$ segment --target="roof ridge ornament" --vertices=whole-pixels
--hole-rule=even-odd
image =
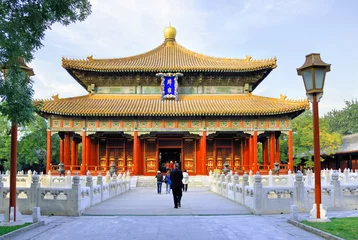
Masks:
[[[172,43],[175,42],[176,33],[176,29],[173,27],[169,26],[164,29],[164,34],[166,45],[167,46],[171,46],[175,45]]]

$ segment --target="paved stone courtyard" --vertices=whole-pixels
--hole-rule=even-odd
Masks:
[[[79,217],[44,216],[45,225],[22,234],[12,239],[25,240],[29,239],[46,240],[96,239],[155,240],[179,239],[190,240],[251,239],[298,239],[302,240],[321,239],[317,236],[295,227],[287,223],[288,215],[273,215],[257,216],[253,215],[246,209],[241,206],[203,188],[191,189],[183,195],[182,208],[173,209],[172,195],[157,195],[154,188],[137,188],[115,198],[104,202],[86,211],[84,215]],[[24,217],[30,220],[30,215]]]
[[[189,191],[183,193],[182,204],[182,208],[178,209],[174,208],[173,198],[172,194],[165,194],[165,187],[162,191],[162,194],[158,195],[155,188],[150,188],[137,188],[126,193],[101,203],[85,211],[84,215],[119,216],[127,215],[128,216],[152,216],[195,215],[233,215],[252,214],[249,210],[242,206],[234,202],[219,195],[213,193],[204,188],[189,189]]]

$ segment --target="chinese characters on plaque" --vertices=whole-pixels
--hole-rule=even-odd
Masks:
[[[161,86],[160,84],[162,96],[162,100],[171,99],[178,100],[178,77],[180,77],[184,75],[180,73],[160,73],[156,74],[156,76],[161,78]]]

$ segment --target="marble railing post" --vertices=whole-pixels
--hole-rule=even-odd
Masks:
[[[90,189],[90,206],[94,205],[93,204],[93,179],[90,172],[88,170],[86,178],[86,187],[89,187]]]
[[[107,171],[107,173],[105,177],[105,182],[108,184],[112,183],[111,182],[111,176],[109,171]]]
[[[254,194],[253,199],[253,205],[255,213],[256,214],[260,214],[262,210],[263,206],[262,206],[263,204],[262,187],[262,178],[259,172],[258,171],[254,177],[254,184],[253,188]]]
[[[32,179],[32,174],[33,174],[31,170],[30,169],[27,173],[26,186],[27,187],[31,187]]]
[[[39,191],[38,191],[40,187],[39,180],[39,174],[38,176],[35,170],[32,176],[31,191],[30,209],[29,210],[31,211],[33,207],[38,207],[39,205]]]
[[[72,183],[71,198],[71,202],[72,202],[70,206],[72,206],[71,212],[75,215],[79,216],[81,214],[80,210],[81,204],[81,191],[80,178],[77,173],[76,172],[72,179]]]
[[[349,184],[349,169],[345,168],[343,173],[344,177],[344,182],[345,184]]]
[[[103,178],[101,174],[101,172],[99,172],[97,178],[97,185],[100,185],[101,193],[101,201],[103,201]]]
[[[308,186],[312,186],[313,178],[312,180],[313,177],[312,170],[308,169],[306,173],[307,180],[307,184]]]
[[[65,186],[67,187],[71,187],[71,173],[68,169],[65,181]]]
[[[271,187],[273,186],[273,179],[272,170],[269,170],[269,177],[267,178],[269,178],[268,182],[269,182],[268,186]]]
[[[295,194],[294,204],[298,206],[298,210],[299,212],[303,212],[304,210],[304,188],[303,175],[301,171],[299,170],[298,170],[295,176],[295,180],[294,184],[296,193]]]
[[[232,179],[233,187],[234,197],[234,201],[238,200],[237,199],[237,195],[236,186],[239,185],[239,176],[237,172],[234,173],[236,174],[234,174]]]
[[[52,173],[50,169],[47,174],[47,179],[46,177],[47,180],[47,184],[48,182],[47,186],[50,188],[51,188],[52,178]]]
[[[291,186],[289,187],[294,186],[293,175],[291,170],[289,168],[288,173],[288,186]]]
[[[331,183],[333,186],[333,207],[336,208],[336,207],[339,208],[343,206],[343,199],[341,187],[340,182],[338,179],[338,173],[335,169],[331,176]]]
[[[242,184],[242,203],[245,207],[245,192],[246,186],[249,186],[249,177],[246,172],[244,172]]]
[[[111,182],[113,187],[114,186],[113,190],[111,186],[112,193],[114,190],[114,195],[115,197],[118,193],[117,194],[118,190],[117,181],[117,176],[115,172],[114,171],[112,177]],[[112,194],[111,197],[113,197]]]
[[[252,186],[254,182],[254,179],[252,170],[250,170],[249,173],[249,186]]]
[[[222,195],[223,191],[223,184],[225,181],[225,176],[223,172],[220,176],[220,188],[219,192],[220,190],[219,194]]]
[[[126,191],[124,190],[123,189],[123,185],[125,189],[125,180],[120,172],[119,174],[118,174],[117,183],[117,190],[116,194],[118,195],[124,192]]]

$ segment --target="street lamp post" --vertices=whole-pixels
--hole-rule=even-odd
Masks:
[[[306,90],[307,96],[312,104],[313,114],[313,125],[314,147],[314,159],[315,193],[315,203],[311,212],[311,218],[321,219],[325,219],[325,212],[320,213],[323,208],[321,204],[321,184],[320,151],[319,121],[318,107],[318,103],[323,94],[323,90],[325,79],[326,72],[329,72],[331,64],[328,64],[322,61],[319,53],[312,53],[307,55],[304,65],[297,69],[298,75],[302,76]],[[314,213],[317,215],[314,218]]]

